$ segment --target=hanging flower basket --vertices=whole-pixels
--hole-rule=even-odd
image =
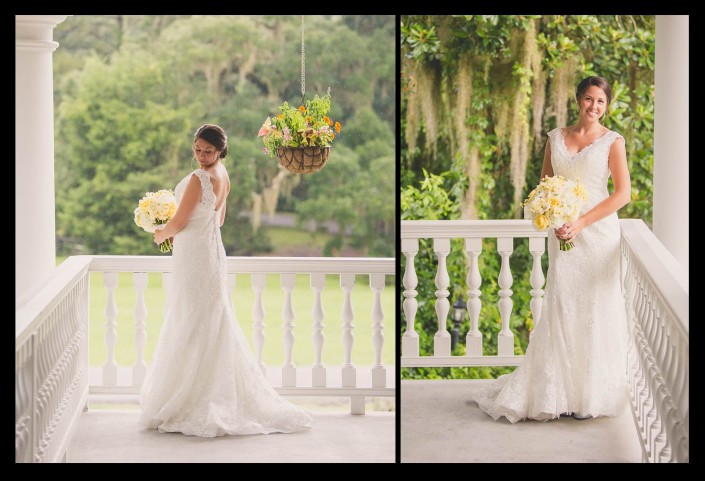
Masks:
[[[263,151],[271,157],[277,156],[281,165],[292,173],[303,174],[320,171],[325,165],[329,157],[331,145],[341,130],[341,123],[333,120],[327,115],[331,106],[330,90],[323,97],[315,96],[313,100],[307,100],[298,107],[292,107],[285,101],[279,106],[280,114],[273,117],[267,117],[257,135],[262,138],[264,144]]]
[[[330,147],[277,147],[277,155],[280,164],[292,173],[303,174],[316,172],[322,169],[325,165],[329,157],[330,151]]]

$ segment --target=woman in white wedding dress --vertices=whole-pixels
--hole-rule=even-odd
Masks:
[[[141,390],[141,425],[164,432],[175,432],[206,437],[299,431],[311,427],[312,419],[306,411],[278,395],[263,375],[235,318],[226,281],[226,259],[220,231],[225,218],[226,201],[230,188],[229,175],[220,160],[227,155],[227,136],[221,127],[207,123],[196,131],[193,144],[194,155],[201,167],[188,175],[177,184],[175,193],[178,209],[172,220],[154,234],[157,245],[173,236],[173,272],[171,286],[168,290],[164,321],[151,364]]]
[[[570,413],[578,419],[601,416],[614,416],[621,413],[627,400],[626,353],[627,320],[620,279],[620,229],[616,212],[629,202],[631,193],[624,138],[601,125],[599,120],[606,112],[612,97],[611,87],[603,77],[588,77],[580,82],[576,90],[579,118],[575,125],[549,131],[541,177],[559,175],[572,180],[579,179],[586,187],[589,198],[578,219],[559,228],[548,236],[548,273],[541,318],[533,333],[523,361],[514,372],[500,377],[477,392],[475,398],[480,408],[496,420],[503,416],[513,423],[525,419],[545,421]],[[573,240],[575,248],[568,251],[559,251],[559,239]],[[608,179],[611,175],[614,187],[612,194],[608,193]]]

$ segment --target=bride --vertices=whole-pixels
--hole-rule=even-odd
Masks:
[[[541,177],[559,175],[572,180],[579,179],[586,187],[588,200],[578,219],[559,228],[548,239],[549,266],[541,320],[534,331],[523,361],[514,372],[500,377],[476,393],[475,399],[481,409],[496,419],[503,416],[513,423],[526,418],[544,421],[571,413],[577,419],[620,414],[627,400],[626,353],[627,318],[620,280],[620,229],[616,212],[630,201],[630,179],[623,136],[601,125],[599,121],[605,114],[612,98],[612,88],[604,78],[595,76],[583,79],[576,88],[576,95],[579,117],[576,125],[549,131]],[[568,251],[559,251],[559,240],[574,241],[575,248]],[[610,194],[608,190],[608,180],[611,175],[615,190]]]
[[[306,411],[279,396],[264,377],[235,318],[226,283],[226,259],[220,231],[225,218],[226,201],[230,188],[229,175],[220,160],[227,155],[227,136],[221,127],[206,123],[196,131],[192,148],[200,167],[179,182],[175,190],[178,209],[174,217],[154,234],[156,244],[173,237],[173,281],[168,291],[164,323],[159,336],[154,357],[141,390],[141,425],[164,432],[173,432],[206,437],[282,432],[291,433],[311,427],[313,419]]]

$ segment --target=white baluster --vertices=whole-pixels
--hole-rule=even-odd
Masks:
[[[117,340],[116,324],[117,310],[115,302],[114,291],[117,287],[118,279],[117,273],[105,272],[103,274],[104,286],[107,292],[106,306],[104,312],[106,320],[105,325],[105,338],[107,350],[107,360],[103,367],[103,386],[113,386],[117,385],[117,365],[114,358],[115,347]]]
[[[265,310],[262,297],[262,293],[266,286],[266,274],[262,273],[251,273],[251,285],[255,293],[255,297],[252,312],[253,323],[252,324],[253,329],[252,336],[255,354],[255,358],[259,365],[262,373],[266,375],[266,366],[263,360],[263,347],[265,338],[264,329]]]
[[[285,298],[282,310],[283,328],[283,341],[285,352],[285,362],[282,368],[282,387],[296,387],[296,368],[293,362],[293,347],[295,338],[294,329],[294,322],[295,315],[292,300],[292,291],[295,286],[296,280],[296,275],[292,273],[281,273],[281,285],[285,293]]]
[[[413,239],[402,239],[402,251],[406,258],[406,265],[403,280],[404,289],[403,294],[405,298],[403,302],[403,308],[406,320],[407,326],[406,330],[402,338],[402,357],[419,357],[419,336],[415,329],[415,319],[418,303],[416,299],[417,293],[416,288],[418,281],[414,265],[414,260],[418,250],[418,239]]]
[[[146,374],[147,365],[144,359],[144,352],[147,340],[146,321],[147,312],[144,295],[148,282],[148,273],[133,273],[133,286],[136,292],[136,300],[134,313],[135,321],[135,332],[134,337],[137,359],[132,369],[133,387],[141,387]]]
[[[384,328],[383,322],[384,316],[381,300],[381,293],[385,286],[385,274],[370,274],[370,286],[374,294],[374,298],[372,312],[372,341],[375,358],[375,362],[372,368],[372,387],[386,387],[386,370],[382,362],[382,351],[384,340],[384,336],[383,332]]]
[[[471,325],[466,337],[466,356],[482,356],[482,335],[478,327],[479,316],[481,311],[480,288],[482,279],[479,271],[478,258],[482,249],[482,238],[465,238],[465,249],[470,259],[470,265],[466,279],[468,299],[466,305],[471,321]]]
[[[33,367],[35,355],[30,351],[33,344],[36,334],[33,334],[31,338],[20,347],[19,351],[16,352],[15,365],[16,386],[15,401],[16,426],[15,437],[15,462],[31,462],[32,458],[32,449],[33,445],[32,440],[32,423],[34,391]]]
[[[450,251],[450,239],[446,238],[434,238],[434,252],[436,253],[438,260],[437,272],[435,278],[435,285],[437,289],[435,293],[436,298],[435,307],[438,323],[438,329],[434,335],[434,356],[451,356],[451,337],[446,327],[447,317],[450,308],[450,304],[447,298],[450,294],[448,290],[450,281],[446,264],[446,258]]]
[[[500,289],[498,293],[500,297],[498,305],[502,322],[502,328],[498,336],[498,356],[514,356],[514,336],[510,328],[510,319],[513,303],[511,296],[514,292],[510,289],[513,283],[513,279],[510,271],[509,258],[513,250],[513,238],[497,238],[497,249],[502,259],[498,282]]]
[[[341,317],[343,322],[342,329],[342,341],[344,349],[344,363],[342,369],[342,387],[356,387],[356,369],[352,362],[352,349],[354,340],[353,327],[353,322],[354,316],[351,299],[351,292],[354,286],[355,278],[355,274],[346,273],[340,275],[340,284],[344,294],[344,299]]]
[[[325,273],[310,273],[310,283],[314,293],[314,302],[312,310],[313,327],[312,340],[314,348],[315,361],[312,367],[312,387],[325,387],[327,383],[326,372],[326,368],[322,361],[322,349],[324,342],[323,325],[324,314],[321,295],[325,285]]]
[[[530,302],[530,309],[532,313],[533,324],[533,328],[530,334],[530,340],[536,327],[540,321],[542,310],[542,306],[544,290],[542,289],[545,279],[541,263],[541,259],[545,251],[546,240],[542,236],[541,238],[531,237],[529,240],[529,250],[533,258],[532,270],[530,278],[530,282],[532,289],[530,292],[532,298]]]

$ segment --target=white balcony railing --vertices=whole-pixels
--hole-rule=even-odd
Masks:
[[[138,392],[146,372],[145,351],[147,336],[145,293],[148,273],[161,273],[168,294],[171,265],[171,257],[91,256],[73,256],[64,261],[44,288],[16,312],[16,462],[53,462],[62,460],[82,410],[87,407],[89,393],[133,394]],[[263,293],[267,274],[279,274],[284,297],[282,313],[282,349],[285,353],[285,360],[276,389],[282,395],[337,396],[350,397],[351,414],[364,414],[366,396],[395,396],[393,371],[382,363],[385,315],[381,299],[386,277],[395,275],[395,260],[390,258],[320,258],[228,257],[228,280],[230,289],[235,288],[236,274],[250,274],[254,301],[252,315],[254,352],[263,370],[267,372],[262,356],[265,341]],[[310,372],[310,382],[304,386],[292,358],[295,341],[294,312],[292,298],[297,273],[310,275],[313,305],[311,314],[315,363],[305,368]],[[326,274],[339,275],[343,297],[341,310],[343,361],[337,380],[323,363],[324,330],[322,300]],[[131,273],[136,297],[134,308],[134,345],[138,358],[132,366],[118,366],[115,354],[117,339],[117,314],[115,296],[117,277],[120,272]],[[362,316],[371,320],[374,360],[371,366],[358,366],[353,362],[355,313],[351,294],[357,275],[368,276],[373,309]],[[104,333],[107,360],[101,368],[90,368],[88,357],[89,321],[89,277],[91,272],[102,272],[106,295]],[[370,373],[367,382],[358,382],[360,367]]]
[[[513,305],[511,288],[513,281],[509,260],[514,248],[514,238],[528,238],[530,252],[533,258],[531,276],[530,307],[534,321],[539,321],[545,278],[541,264],[547,233],[535,231],[528,220],[488,220],[484,221],[401,221],[402,250],[405,260],[403,302],[406,330],[402,337],[401,367],[462,366],[508,366],[521,364],[523,356],[514,354],[514,341],[509,322]],[[631,389],[632,410],[642,446],[644,460],[650,462],[685,462],[689,460],[688,360],[689,292],[687,274],[640,219],[621,220],[621,269],[624,293],[629,312],[630,341],[629,346],[629,364],[626,369]],[[467,334],[465,355],[451,355],[449,334],[446,325],[450,304],[448,300],[450,281],[446,266],[446,259],[450,253],[452,239],[463,239],[469,267],[465,281],[467,286],[467,308],[471,324]],[[432,239],[437,261],[435,280],[435,306],[437,326],[432,355],[420,355],[416,323],[418,279],[414,261],[421,238]],[[479,331],[479,319],[482,312],[481,288],[482,278],[477,264],[484,238],[495,238],[501,265],[498,281],[499,309],[502,326],[497,338],[498,355],[488,355],[483,352],[483,333]]]

